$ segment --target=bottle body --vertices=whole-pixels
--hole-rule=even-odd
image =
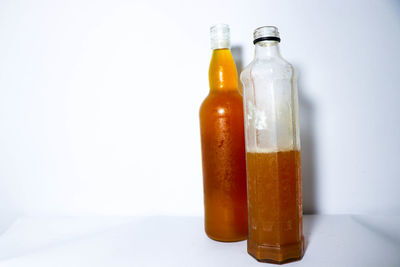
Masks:
[[[211,93],[204,101],[200,110],[200,120],[202,151],[203,175],[204,202],[205,214],[205,231],[210,238],[220,241],[237,241],[247,239],[247,202],[245,153],[243,119],[243,104],[241,95],[237,92],[219,92],[217,93]]]
[[[241,78],[243,85],[246,149],[249,225],[248,252],[258,260],[277,263],[300,259],[304,249],[302,227],[301,166],[298,103],[298,96],[293,67],[280,56],[278,36],[274,38],[273,32],[276,28],[267,30],[268,35],[261,36],[260,40],[256,44],[256,55],[254,60],[242,71]]]
[[[209,71],[210,93],[203,102],[200,109],[200,121],[202,156],[205,217],[205,230],[208,236],[214,240],[230,242],[247,239],[247,201],[246,178],[245,145],[243,118],[243,100],[238,89],[238,80],[236,67],[229,46],[229,40],[219,38],[212,39],[213,53]]]

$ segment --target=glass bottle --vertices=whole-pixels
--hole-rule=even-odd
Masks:
[[[210,89],[209,94],[202,103],[200,110],[200,121],[202,156],[205,217],[205,231],[210,238],[220,241],[237,241],[247,239],[247,213],[245,147],[243,117],[243,101],[238,89],[238,77],[236,67],[230,49],[230,33],[228,25],[220,24],[211,27],[211,47],[213,51],[209,71],[209,81]]]
[[[243,86],[245,134],[246,138],[246,149],[249,227],[249,234],[247,243],[248,253],[260,261],[279,263],[301,259],[304,252],[304,244],[302,230],[302,201],[300,151],[299,120],[297,83],[292,65],[282,58],[279,48],[280,37],[277,28],[272,26],[259,27],[254,31],[255,59],[241,72],[241,79]]]

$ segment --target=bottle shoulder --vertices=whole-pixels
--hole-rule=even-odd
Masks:
[[[292,65],[287,61],[281,57],[269,57],[264,58],[257,58],[253,60],[250,64],[245,67],[241,73],[240,78],[243,83],[249,80],[262,79],[268,78],[269,79],[291,79],[294,73],[294,69]]]
[[[228,105],[231,103],[242,102],[242,95],[238,92],[240,91],[232,91],[230,92],[210,92],[207,96],[203,101],[201,107],[206,106],[215,105],[219,106],[220,105]]]
[[[218,92],[210,93],[203,101],[200,107],[200,116],[207,114],[225,115],[230,114],[234,111],[238,110],[242,111],[243,103],[243,99],[241,94],[237,91],[230,92]]]

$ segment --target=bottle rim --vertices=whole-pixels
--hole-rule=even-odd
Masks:
[[[254,37],[253,44],[255,44],[261,41],[275,41],[279,42],[281,41],[280,36],[278,30],[278,28],[274,26],[263,26],[255,29],[253,35]]]

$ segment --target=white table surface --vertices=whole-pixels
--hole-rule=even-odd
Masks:
[[[158,216],[152,217],[26,217],[17,219],[2,231],[0,238],[0,267],[18,266],[31,267],[39,266],[44,267],[71,267],[136,266],[140,267],[151,266],[199,266],[203,267],[222,266],[274,266],[269,264],[258,262],[246,253],[246,242],[222,243],[210,240],[203,231],[203,219],[199,217],[181,217]],[[349,215],[329,216],[313,215],[304,217],[304,233],[306,240],[306,252],[302,261],[285,264],[285,266],[364,266],[400,266],[400,216],[365,216]]]

